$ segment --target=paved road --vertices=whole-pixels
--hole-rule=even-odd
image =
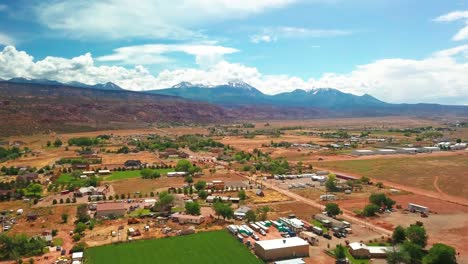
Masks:
[[[342,209],[343,213],[342,217],[347,221],[354,224],[359,224],[372,230],[382,235],[391,236],[392,232],[388,230],[368,222],[363,219],[355,217],[353,212],[348,210]],[[279,187],[264,181],[263,184],[266,187],[272,189],[289,197],[295,200],[306,204],[324,211],[325,206],[315,201],[301,196],[288,190],[283,189]],[[238,175],[246,178],[253,181],[254,179],[242,174],[238,173]]]

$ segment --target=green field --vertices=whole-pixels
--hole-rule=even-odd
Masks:
[[[159,239],[151,240],[141,240],[128,243],[119,244],[88,248],[85,252],[85,263],[92,264],[110,263],[117,264],[145,264],[160,263],[183,264],[187,263],[196,264],[198,263],[203,264],[212,263],[235,264],[239,263],[248,264],[254,264],[265,263],[258,259],[242,244],[226,231],[204,232],[192,235]]]
[[[116,171],[112,172],[112,174],[104,178],[107,181],[123,180],[124,179],[138,178],[141,177],[140,170],[128,170],[126,171]],[[166,172],[171,172],[175,170],[171,168],[168,169],[158,169],[152,170],[158,172],[162,175],[168,173]]]
[[[433,191],[436,191],[434,184],[436,177],[438,177],[437,186],[445,193],[464,197],[468,199],[468,194],[466,191],[467,179],[462,172],[468,171],[468,156],[464,154],[453,156],[428,156],[422,157],[414,156],[410,156],[403,158],[384,158],[360,160],[350,160],[323,162],[319,163],[321,168],[356,174],[356,175],[372,177],[372,178],[385,180]]]
[[[87,181],[84,179],[76,178],[70,174],[68,173],[64,173],[59,176],[59,178],[54,182],[57,184],[61,185],[74,184],[80,186],[81,186]]]

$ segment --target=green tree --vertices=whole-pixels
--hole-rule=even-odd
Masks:
[[[47,141],[46,146],[49,147],[51,146],[51,141]]]
[[[202,199],[206,199],[208,196],[208,192],[204,190],[202,190],[198,192],[198,196]]]
[[[405,230],[402,226],[398,225],[394,230],[392,236],[392,242],[395,244],[399,244],[404,242],[405,240],[406,242],[406,235]]]
[[[389,209],[392,208],[395,203],[395,201],[385,195],[386,194],[380,193],[373,193],[375,194],[371,194],[369,198],[370,203],[374,204],[380,207],[384,207],[384,206]]]
[[[246,192],[244,190],[240,190],[238,193],[238,196],[241,200],[245,200],[247,197]]]
[[[370,182],[370,178],[365,176],[362,176],[360,179],[361,182],[365,184],[368,184]]]
[[[68,217],[68,214],[64,213],[61,215],[62,223],[67,223],[68,219],[69,215]]]
[[[26,191],[32,195],[30,196],[39,197],[40,197],[43,190],[42,185],[35,183],[31,183],[26,187]]]
[[[365,216],[369,217],[371,216],[375,216],[379,209],[379,207],[377,205],[373,204],[367,204],[363,210],[362,214]]]
[[[185,209],[188,214],[195,215],[200,215],[200,207],[199,203],[195,202],[186,202],[185,205]]]
[[[81,234],[85,231],[87,227],[85,223],[79,222],[78,222],[75,227],[74,232],[80,234]]]
[[[334,251],[336,259],[338,260],[341,259],[345,259],[346,257],[346,248],[340,244],[338,244],[335,249]]]
[[[328,177],[327,181],[325,183],[326,190],[330,192],[334,192],[337,191],[336,180],[336,175],[334,174],[329,174]]]
[[[342,213],[341,209],[340,209],[338,204],[334,203],[327,203],[325,207],[325,210],[329,216],[334,217]]]
[[[62,146],[63,142],[59,139],[56,139],[53,144],[54,146],[54,147],[58,148],[58,147]]]
[[[156,209],[160,211],[170,211],[170,209],[174,200],[174,196],[170,194],[166,191],[159,193],[159,199],[155,204],[155,209]]]
[[[187,176],[184,178],[184,182],[189,183],[187,184],[192,184],[193,182],[193,177],[191,176]]]
[[[408,253],[404,251],[392,250],[387,252],[387,263],[390,264],[409,264],[411,263],[411,259]]]
[[[175,168],[176,171],[187,172],[189,172],[189,170],[192,166],[193,165],[189,161],[185,159],[182,159],[178,161]]]
[[[245,216],[247,221],[250,222],[255,222],[257,217],[256,216],[255,212],[253,210],[249,210],[247,211]]]
[[[197,191],[199,192],[204,189],[205,189],[206,185],[206,182],[201,180],[199,181],[197,181],[194,186]]]
[[[423,259],[423,264],[455,264],[457,263],[456,258],[456,253],[454,248],[447,245],[441,243],[437,243],[432,246],[428,253]]]
[[[423,226],[415,225],[411,225],[406,229],[406,233],[408,240],[415,244],[419,245],[423,248],[426,246],[428,237],[427,236],[425,228]]]
[[[423,248],[419,245],[416,244],[409,241],[406,241],[401,245],[400,250],[407,253],[410,257],[410,263],[413,264],[421,263],[421,261],[424,255]]]
[[[214,208],[216,215],[223,217],[224,221],[226,218],[229,219],[233,218],[234,214],[233,210],[229,204],[227,204],[217,201],[219,202],[214,203]]]

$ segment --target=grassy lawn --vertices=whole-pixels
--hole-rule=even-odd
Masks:
[[[63,239],[62,238],[58,238],[56,237],[57,238],[53,238],[53,245],[56,246],[62,246],[63,242]]]
[[[329,232],[327,231],[329,231],[327,227],[324,227],[322,223],[321,222],[317,220],[313,220],[311,223],[315,226],[322,228],[324,234],[327,233]]]
[[[107,181],[123,180],[124,179],[138,178],[141,177],[140,170],[129,170],[125,171],[113,171],[111,175],[104,178]],[[167,169],[157,169],[153,170],[156,171],[160,173],[162,175],[168,173],[166,172],[171,172],[175,170],[171,168]]]
[[[433,191],[436,191],[433,184],[436,176],[439,176],[438,184],[439,188],[445,193],[453,195],[457,195],[468,198],[468,194],[466,191],[467,182],[464,178],[459,176],[461,171],[468,171],[468,156],[466,154],[454,156],[427,156],[423,157],[415,156],[410,156],[403,158],[384,158],[361,160],[325,161],[320,163],[320,167],[333,170],[371,177],[377,179],[381,179]]]
[[[88,264],[104,263],[125,264],[132,264],[169,263],[173,264],[184,263],[202,264],[211,263],[220,263],[229,264],[231,263],[258,264],[263,262],[255,257],[249,250],[226,231],[222,231],[208,232],[204,232],[192,235],[150,240],[140,240],[127,243],[88,248],[85,252],[85,258]]]
[[[55,183],[61,185],[61,184],[66,185],[72,183],[81,186],[85,183],[86,180],[84,179],[76,178],[70,174],[68,173],[63,173],[65,174],[61,174],[59,178],[57,179]]]
[[[136,210],[130,213],[129,216],[132,217],[138,217],[143,215],[147,215],[151,213],[152,212],[148,209],[141,208],[141,209]]]

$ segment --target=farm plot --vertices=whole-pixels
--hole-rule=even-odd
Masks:
[[[163,263],[228,263],[262,263],[245,246],[240,243],[232,236],[224,231],[204,232],[193,235],[152,240],[142,240],[129,243],[88,248],[84,254],[88,264],[101,263],[114,263],[118,264],[135,263],[141,264],[158,262]]]
[[[128,170],[126,171],[113,171],[111,175],[104,178],[104,180],[109,181],[121,180],[125,179],[140,178],[141,176],[141,170]],[[161,174],[162,175],[175,170],[173,169],[156,169],[151,171],[156,172],[157,172]]]
[[[462,173],[468,170],[468,153],[459,153],[461,154],[446,156],[426,156],[422,157],[408,156],[404,158],[389,158],[324,162],[320,163],[320,167],[343,172],[352,173],[361,176],[365,176],[397,183],[400,184],[432,191],[461,197],[468,198],[468,185],[467,187],[468,174]]]

